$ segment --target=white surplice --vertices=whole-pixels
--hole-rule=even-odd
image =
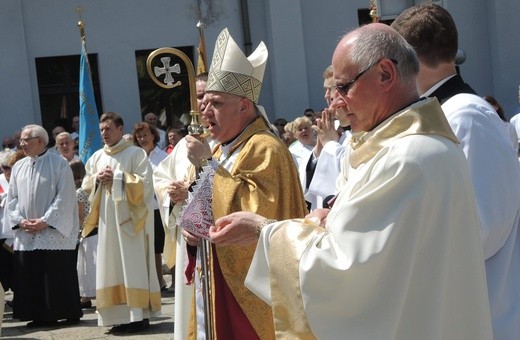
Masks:
[[[326,228],[322,228],[308,220],[281,221],[262,228],[255,256],[245,284],[261,298],[273,306],[273,310],[287,316],[285,331],[309,330],[317,339],[411,339],[492,339],[491,326],[478,218],[466,161],[455,143],[441,136],[416,134],[384,140],[377,152],[356,167],[350,164],[341,173],[348,172],[348,178],[327,218]],[[362,137],[367,141],[378,132],[378,127]],[[277,337],[285,334],[277,326]]]
[[[484,253],[494,336],[495,340],[520,338],[520,236],[519,232],[520,214],[520,168],[515,149],[511,145],[507,128],[491,106],[479,96],[468,94],[460,94],[451,98],[442,105],[448,121],[461,143],[461,147],[468,160],[481,224],[482,245]]]
[[[329,141],[324,145],[317,162],[314,175],[308,189],[309,193],[325,198],[330,195],[334,195],[337,193],[336,182],[341,170],[341,166],[344,162],[346,151],[351,133],[347,129],[338,141]]]
[[[14,250],[25,251],[38,250],[72,250],[76,248],[79,229],[78,208],[76,202],[76,196],[72,172],[67,161],[60,156],[47,151],[36,157],[26,157],[17,162],[13,167],[5,209],[5,217],[4,222],[7,227],[13,228],[24,219],[42,218],[51,228],[44,228],[36,236],[19,228],[14,231],[15,238],[13,246]]]

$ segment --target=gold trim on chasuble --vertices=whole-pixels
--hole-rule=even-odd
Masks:
[[[129,208],[130,216],[135,227],[134,234],[136,234],[144,228],[148,214],[148,210],[144,202],[144,185],[143,180],[138,177],[131,174],[124,172],[124,186],[126,198]]]
[[[247,190],[251,191],[258,184],[250,180],[247,173],[235,174],[234,168],[229,173],[219,166],[214,177],[213,204],[213,218],[216,219],[232,212],[244,210],[255,212],[269,218],[284,219],[299,216],[304,216],[306,212],[306,207],[302,196],[300,202],[296,196],[292,200],[281,197],[275,197],[272,201],[258,202],[257,196],[247,195],[240,193],[240,188],[246,181],[251,187]],[[269,321],[273,319],[271,307],[260,299],[243,285],[256,248],[256,244],[247,247],[227,246],[217,246],[216,251],[223,276],[232,293],[258,335],[262,339],[274,339],[274,324]],[[265,159],[272,156],[253,154],[253,145],[246,142],[251,138],[260,138],[260,142],[269,142],[270,138],[277,138],[270,133],[268,127],[261,116],[257,118],[240,136],[230,151],[230,155],[239,147],[243,145],[234,167],[239,166],[244,169],[252,169],[251,160]],[[297,179],[296,170],[290,168],[292,160],[288,154],[287,161],[268,168],[270,178],[279,178],[278,172],[288,177],[292,172]],[[214,155],[217,160],[222,154],[218,146]],[[300,181],[295,180],[293,184],[297,189]],[[258,152],[263,152],[264,148],[260,147]],[[271,155],[277,155],[275,150]],[[247,153],[247,157],[241,156]],[[237,175],[240,178],[232,178]],[[284,146],[280,142],[280,147]],[[276,204],[276,209],[272,208]]]
[[[249,246],[217,246],[216,251],[223,276],[232,293],[258,335],[262,339],[274,339],[274,328],[273,323],[265,320],[272,320],[272,312],[270,306],[265,303],[244,286],[244,281],[256,248],[256,244]],[[245,178],[237,179],[230,177],[228,171],[219,167],[214,178],[213,203],[213,216],[215,220],[232,212],[244,210],[258,211],[260,204],[252,201],[249,197],[241,197],[237,199],[237,188]],[[257,117],[255,121],[241,134],[230,152],[231,155],[237,148],[245,143],[254,135],[260,133],[269,133],[267,126],[261,117]],[[220,157],[221,151],[220,146],[215,153],[215,158]],[[247,159],[241,161],[237,161],[235,165],[243,166]],[[212,279],[212,287],[214,290],[214,283]]]
[[[269,259],[271,283],[271,298],[276,330],[276,338],[291,339],[316,339],[310,328],[305,312],[301,293],[299,268],[301,256],[315,237],[325,232],[324,228],[307,219],[295,219],[282,222],[273,233],[270,238]]]
[[[151,309],[153,311],[159,311],[161,308],[161,296],[160,292],[151,292],[147,289],[139,288],[127,288],[122,284],[96,290],[96,300],[98,309],[119,305],[126,305],[131,308]]]
[[[408,135],[437,135],[445,137],[457,144],[460,143],[452,130],[437,99],[435,98],[429,98],[417,102],[405,109],[391,116],[376,127],[372,131],[355,133],[351,138],[350,143],[353,150],[349,157],[350,164],[354,169],[371,159],[390,141],[396,138],[401,138]]]

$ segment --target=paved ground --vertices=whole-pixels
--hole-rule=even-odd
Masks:
[[[158,318],[150,320],[150,328],[143,332],[138,334],[131,334],[117,335],[105,334],[111,327],[97,327],[97,315],[94,309],[83,309],[84,315],[79,324],[71,326],[59,326],[52,328],[42,328],[32,329],[26,327],[27,321],[21,322],[12,319],[12,311],[7,305],[4,315],[1,332],[1,339],[66,339],[70,340],[93,339],[123,338],[140,339],[173,339],[174,324],[173,320],[174,306],[174,295],[172,291],[168,291],[162,294],[162,316]],[[13,296],[10,291],[6,293],[6,300],[11,300]],[[169,287],[171,283],[171,276],[164,276]],[[92,304],[95,305],[95,299]]]

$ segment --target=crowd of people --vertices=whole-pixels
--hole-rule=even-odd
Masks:
[[[100,117],[100,131],[105,147],[83,164],[78,156],[78,127],[69,134],[61,125],[52,129],[52,142],[47,131],[40,125],[28,125],[12,137],[4,137],[1,156],[0,192],[2,201],[0,205],[1,224],[0,277],[3,291],[12,290],[14,298],[6,303],[13,311],[13,318],[26,321],[29,328],[52,327],[78,324],[85,308],[96,308],[99,314],[99,324],[115,326],[108,331],[134,333],[148,328],[148,318],[159,314],[161,293],[168,289],[163,276],[163,264],[164,230],[152,184],[152,171],[167,155],[166,149],[173,150],[185,130],[182,126],[169,129],[168,144],[164,150],[158,147],[161,130],[144,121],[134,125],[131,142],[123,140],[123,120],[118,113],[106,113]],[[134,186],[130,185],[126,176],[132,176]],[[148,119],[156,114],[148,113]],[[147,279],[146,273],[154,273]]]
[[[45,128],[29,124],[13,137],[4,137],[0,163],[1,224],[0,275],[3,290],[13,290],[13,318],[28,321],[27,328],[78,324],[84,308],[97,308],[98,324],[113,334],[137,333],[149,328],[149,319],[161,314],[161,292],[168,289],[162,273],[165,266],[173,272],[175,293],[175,339],[272,339],[276,338],[429,339],[516,339],[520,334],[520,199],[519,126],[507,121],[499,103],[491,96],[482,97],[463,79],[455,63],[458,46],[457,28],[449,12],[434,3],[422,3],[406,10],[389,25],[373,23],[355,29],[342,36],[323,75],[325,109],[317,113],[309,109],[291,122],[279,117],[272,125],[259,101],[269,51],[263,41],[249,57],[244,55],[226,28],[218,36],[210,71],[196,77],[197,100],[203,134],[179,123],[163,130],[155,113],[147,113],[126,136],[123,118],[116,112],[102,113],[99,128],[104,145],[83,164],[77,156],[78,118],[70,132],[57,125],[52,131],[53,144]]]

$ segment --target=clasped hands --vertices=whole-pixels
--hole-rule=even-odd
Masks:
[[[189,182],[185,181],[178,181],[176,180],[171,182],[169,186],[167,188],[167,193],[169,196],[172,203],[176,204],[180,202],[182,202],[187,199],[188,195]]]
[[[114,174],[112,169],[108,164],[107,166],[98,172],[96,178],[97,182],[101,183],[102,184],[106,184],[112,181],[114,176]]]
[[[20,223],[19,222],[19,227],[29,233],[34,234],[35,234],[48,227],[48,226],[49,225],[40,218],[36,218],[38,219],[22,219]]]

